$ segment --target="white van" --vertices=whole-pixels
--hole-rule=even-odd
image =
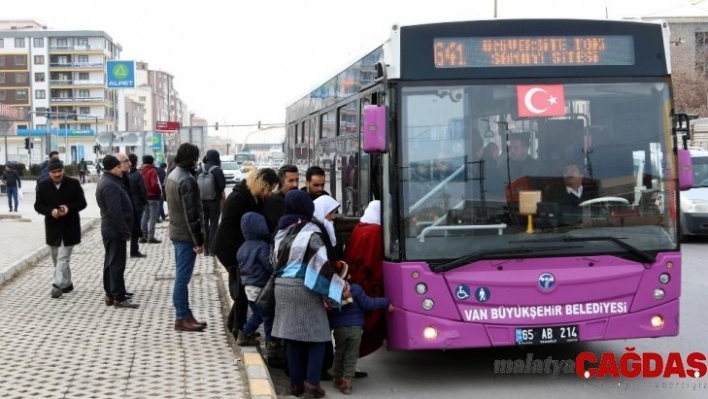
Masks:
[[[708,235],[708,151],[703,149],[690,149],[694,173],[693,187],[689,190],[681,192],[681,199],[680,203],[682,232],[684,236]]]

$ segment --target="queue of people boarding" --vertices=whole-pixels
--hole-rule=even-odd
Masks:
[[[300,190],[298,167],[287,165],[276,171],[272,169],[254,170],[228,194],[218,152],[210,149],[202,159],[203,167],[197,172],[200,149],[191,143],[182,143],[171,165],[156,165],[153,156],[145,155],[139,165],[136,154],[107,154],[102,161],[104,172],[98,182],[95,195],[101,214],[101,233],[105,251],[103,280],[105,305],[120,309],[140,308],[137,296],[126,289],[125,270],[128,256],[149,262],[139,246],[161,243],[155,236],[155,224],[169,219],[168,235],[174,249],[175,279],[173,290],[174,330],[182,332],[201,332],[208,327],[207,321],[198,320],[190,308],[188,290],[197,256],[215,256],[229,273],[229,295],[235,301],[226,323],[240,346],[260,345],[259,327],[263,325],[269,365],[285,368],[291,380],[290,395],[320,398],[326,395],[320,381],[332,379],[335,388],[346,394],[352,393],[353,378],[367,376],[356,369],[357,359],[381,347],[383,337],[365,333],[383,322],[382,312],[394,310],[381,291],[382,238],[379,201],[371,202],[342,251],[333,227],[341,204],[325,191],[325,172],[317,166],[307,170],[305,185]],[[65,175],[63,163],[55,156],[46,161],[46,173],[38,181],[35,210],[45,216],[46,242],[50,247],[55,270],[50,297],[58,299],[74,291],[70,265],[72,249],[81,242],[79,212],[87,207],[80,181]],[[255,302],[271,279],[273,283],[274,310],[264,310]],[[170,215],[163,213],[165,201]]]
[[[307,170],[305,185],[299,190],[299,172],[297,166],[285,165],[276,172],[270,168],[252,171],[241,184],[237,184],[225,200],[220,221],[209,250],[229,272],[229,290],[234,303],[226,324],[241,346],[260,345],[258,329],[262,324],[269,364],[285,366],[291,380],[290,395],[321,398],[326,394],[319,382],[332,379],[335,388],[346,394],[352,393],[353,378],[366,376],[365,372],[357,372],[356,367],[367,317],[376,316],[381,320],[381,310],[394,310],[385,297],[371,297],[359,283],[371,274],[370,269],[380,269],[383,249],[376,250],[370,245],[381,246],[380,204],[374,200],[368,207],[361,223],[355,229],[343,253],[339,253],[333,222],[341,205],[325,191],[325,171],[317,166]],[[273,275],[275,306],[272,315],[260,308],[255,301]],[[348,253],[348,248],[359,248],[358,253]],[[379,253],[379,258],[372,258],[370,253]],[[364,264],[364,258],[377,264]]]

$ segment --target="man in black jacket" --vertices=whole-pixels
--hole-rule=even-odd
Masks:
[[[142,236],[141,223],[143,212],[148,203],[147,194],[147,188],[143,176],[137,169],[137,165],[138,159],[136,154],[132,153],[127,156],[130,162],[129,170],[127,174],[128,187],[134,210],[134,219],[130,245],[130,258],[142,258],[147,256],[139,252],[139,241]]]
[[[73,247],[81,242],[81,229],[79,212],[86,208],[87,204],[82,187],[78,180],[65,176],[63,163],[58,159],[51,159],[48,163],[49,179],[39,182],[36,192],[35,210],[39,213],[45,215],[45,230],[46,244],[50,246],[52,261],[55,269],[54,274],[54,280],[51,292],[51,298],[59,298],[65,293],[71,292],[74,288],[71,277],[70,260]]]
[[[300,189],[308,193],[313,201],[320,196],[325,195],[330,195],[325,189],[325,185],[326,175],[324,169],[318,166],[312,166],[307,169],[306,173],[306,177],[305,186]]]
[[[105,252],[103,279],[106,305],[124,308],[136,308],[140,306],[130,300],[130,295],[126,292],[124,275],[127,259],[126,242],[130,241],[133,229],[134,215],[132,203],[123,183],[123,173],[128,170],[129,160],[123,153],[114,155],[106,155],[103,160],[104,172],[96,188],[96,200],[101,212],[101,231]]]
[[[210,256],[209,245],[215,235],[221,214],[221,210],[222,198],[224,198],[224,192],[226,185],[226,181],[221,167],[220,155],[218,151],[214,150],[208,150],[203,160],[204,164],[203,173],[209,173],[213,176],[215,196],[209,199],[204,197],[205,192],[202,192],[202,205],[204,213],[204,231],[206,236],[204,251],[206,256]]]
[[[297,189],[299,182],[299,169],[294,165],[284,165],[279,168],[278,173],[279,183],[278,190],[266,199],[263,210],[272,234],[274,234],[279,219],[283,216],[285,208],[284,205],[284,197],[290,190]]]

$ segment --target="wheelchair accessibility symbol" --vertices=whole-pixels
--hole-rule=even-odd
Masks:
[[[465,300],[469,298],[470,298],[471,294],[470,288],[466,285],[459,285],[456,289],[456,290],[455,294],[458,300]]]

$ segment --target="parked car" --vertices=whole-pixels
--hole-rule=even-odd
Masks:
[[[221,162],[221,168],[224,174],[226,181],[227,185],[231,184],[235,184],[239,183],[242,179],[243,175],[237,162]]]
[[[691,156],[693,167],[693,187],[689,190],[681,192],[680,196],[681,224],[682,233],[684,237],[703,235],[708,235],[708,151],[697,149],[691,149]]]

